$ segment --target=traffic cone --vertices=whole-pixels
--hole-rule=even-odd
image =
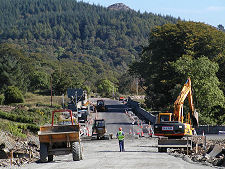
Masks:
[[[137,135],[140,135],[140,132],[138,128],[137,131]]]
[[[148,133],[150,137],[152,136],[152,132],[150,128]]]
[[[139,119],[138,121],[138,127],[139,125]]]
[[[143,128],[142,121],[141,123],[141,128]]]
[[[141,136],[142,137],[144,137],[144,134],[142,129]]]
[[[87,126],[87,136],[90,136],[89,128]]]
[[[130,128],[129,134],[132,135],[132,132]]]

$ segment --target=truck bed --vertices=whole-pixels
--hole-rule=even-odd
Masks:
[[[54,126],[42,126],[40,127],[40,131],[38,131],[38,134],[40,142],[44,143],[57,142],[70,142],[79,141],[79,135],[80,129],[79,125],[58,125]]]

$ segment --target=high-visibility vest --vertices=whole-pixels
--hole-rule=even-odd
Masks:
[[[117,136],[118,140],[124,140],[124,135],[122,131],[118,131]]]

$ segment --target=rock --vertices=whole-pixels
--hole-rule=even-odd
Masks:
[[[213,160],[212,164],[215,166],[220,166],[225,162],[225,158],[224,157],[222,158],[217,158]]]
[[[210,146],[207,151],[206,153],[209,154],[213,149],[215,145],[210,145]]]
[[[206,156],[207,158],[211,158],[216,157],[222,153],[222,147],[218,145],[215,145],[212,151],[208,154],[206,154]]]
[[[194,157],[193,155],[191,159],[195,162],[200,162],[205,161],[204,156],[202,155],[195,155]]]
[[[117,3],[115,4],[111,5],[107,8],[109,9],[114,10],[122,10],[126,11],[131,10],[129,7],[122,3]]]
[[[0,150],[0,159],[7,159],[8,158],[8,154],[3,150]]]
[[[38,147],[38,146],[35,141],[29,141],[28,144],[29,146],[34,147]]]

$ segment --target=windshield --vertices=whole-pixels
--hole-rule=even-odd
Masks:
[[[168,115],[162,115],[160,116],[160,120],[161,122],[165,121],[169,121],[169,117],[171,116]]]
[[[105,125],[104,121],[96,121],[96,126],[99,127],[104,127]]]

